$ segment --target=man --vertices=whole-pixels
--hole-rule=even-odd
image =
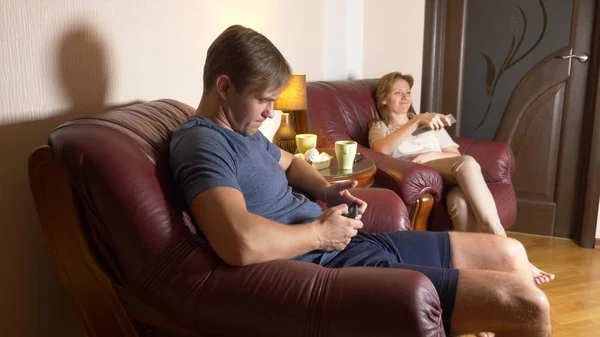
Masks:
[[[334,268],[365,266],[414,269],[421,272],[431,279],[439,295],[443,311],[444,327],[448,334],[462,334],[491,330],[499,336],[550,336],[549,305],[545,296],[533,283],[531,269],[523,246],[514,240],[491,235],[465,233],[401,232],[373,235],[357,231],[362,227],[361,217],[368,205],[350,193],[356,182],[330,184],[304,161],[272,145],[258,130],[264,119],[273,117],[273,105],[290,77],[291,71],[287,61],[265,36],[241,26],[232,26],[225,30],[209,47],[204,70],[204,91],[196,114],[174,131],[171,143],[171,165],[176,182],[183,193],[192,216],[211,247],[224,262],[234,266],[241,266],[279,259],[295,259]],[[330,208],[324,212],[304,195],[293,193],[290,186],[327,203]],[[353,220],[344,216],[352,204],[358,205],[358,215]]]

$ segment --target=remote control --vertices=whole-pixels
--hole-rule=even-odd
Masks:
[[[351,206],[350,206],[348,210],[348,212],[345,216],[349,218],[355,219],[357,215],[357,205],[355,204]]]
[[[432,129],[427,126],[420,126],[410,135],[415,136],[416,136],[429,131],[430,131],[434,130]],[[457,122],[455,118],[450,114],[447,114],[446,117],[450,120],[451,124],[453,124]]]

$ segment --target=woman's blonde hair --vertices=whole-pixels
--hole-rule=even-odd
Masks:
[[[411,75],[407,74],[403,74],[399,72],[392,72],[385,75],[379,79],[375,92],[376,100],[377,107],[385,124],[388,125],[390,116],[390,112],[387,106],[383,104],[383,100],[385,99],[388,93],[392,88],[393,84],[398,80],[405,80],[408,84],[411,89],[414,83],[414,79]],[[409,109],[407,114],[409,119],[413,118],[416,114],[413,107],[411,101],[411,105]]]

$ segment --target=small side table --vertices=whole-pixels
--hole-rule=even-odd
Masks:
[[[361,160],[354,164],[352,170],[342,170],[338,168],[337,160],[335,156],[335,151],[328,149],[322,150],[320,151],[326,152],[332,156],[330,168],[317,171],[322,174],[328,182],[334,182],[352,180],[358,180],[358,187],[369,187],[373,184],[374,176],[376,172],[376,166],[373,160],[363,156]]]

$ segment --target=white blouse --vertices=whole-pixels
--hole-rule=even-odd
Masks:
[[[392,158],[406,159],[428,152],[441,152],[444,148],[452,146],[457,148],[460,146],[455,143],[445,129],[442,129],[438,131],[433,130],[422,133],[416,136],[409,135],[404,140],[391,154]],[[376,140],[384,137],[395,131],[398,128],[388,126],[382,121],[375,121],[369,131],[369,147]]]

